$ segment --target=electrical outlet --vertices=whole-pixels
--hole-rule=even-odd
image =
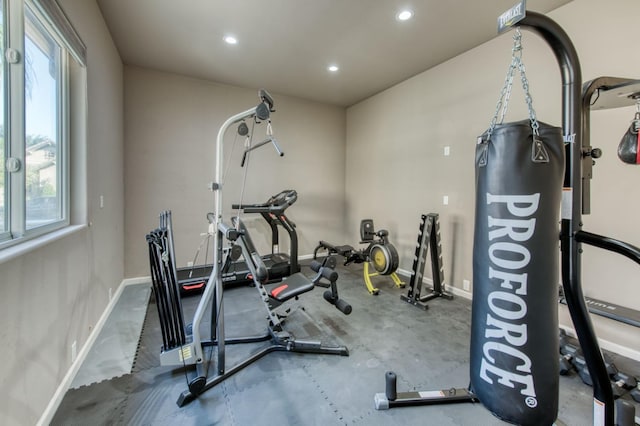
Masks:
[[[448,205],[449,203],[449,199],[448,195],[444,195],[443,198],[443,205]]]
[[[449,156],[450,154],[450,148],[449,146],[445,146],[444,149],[444,156]]]
[[[464,281],[463,279],[463,290],[467,292],[470,292],[470,281],[465,279]]]
[[[73,342],[71,346],[71,362],[74,363],[77,356],[77,341],[73,341]]]
[[[193,267],[194,264],[193,261],[188,261],[187,263],[187,267]]]

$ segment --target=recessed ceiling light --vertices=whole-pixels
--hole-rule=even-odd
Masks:
[[[336,65],[331,65],[327,67],[328,71],[333,72],[337,72],[339,69],[340,68]]]
[[[228,44],[234,45],[238,43],[238,41],[234,36],[228,35],[224,37],[224,41]]]
[[[401,21],[405,21],[410,19],[412,18],[414,14],[413,11],[407,9],[399,12],[396,16],[397,20]]]

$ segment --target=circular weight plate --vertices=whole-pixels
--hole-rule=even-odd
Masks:
[[[393,245],[389,244],[374,244],[371,249],[370,254],[371,261],[374,268],[380,275],[389,275],[396,271],[399,265],[399,259],[397,251]]]

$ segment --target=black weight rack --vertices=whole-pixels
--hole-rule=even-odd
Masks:
[[[439,220],[439,215],[436,213],[430,213],[426,215],[421,215],[421,220],[409,287],[407,296],[401,295],[401,299],[408,303],[425,310],[428,309],[427,302],[436,298],[441,297],[449,300],[453,300],[453,295],[445,291],[445,283]],[[433,277],[433,287],[430,293],[423,296],[421,295],[427,254],[431,248],[431,265]]]

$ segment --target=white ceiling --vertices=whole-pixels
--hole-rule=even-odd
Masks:
[[[495,36],[497,17],[515,4],[517,0],[133,0],[97,0],[124,63],[249,88],[265,88],[272,92],[338,105],[349,106],[485,42]],[[527,9],[545,14],[571,0],[528,0]],[[406,6],[415,12],[414,18],[406,22],[396,21],[395,14]],[[239,40],[237,46],[223,43],[223,35],[232,34]],[[338,73],[327,72],[327,66],[332,63],[340,66]]]

